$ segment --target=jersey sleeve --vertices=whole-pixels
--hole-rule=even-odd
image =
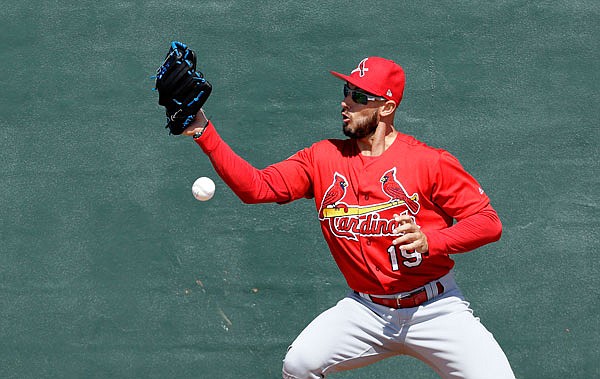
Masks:
[[[313,175],[314,171],[313,158],[313,148],[306,148],[296,153],[287,159],[278,163],[271,165],[270,169],[276,170],[283,179],[290,198],[286,202],[292,201],[302,198],[310,198],[314,197],[313,188]]]
[[[439,156],[437,167],[433,174],[433,180],[432,199],[434,203],[443,209],[446,214],[457,220],[459,220],[475,213],[484,208],[490,201],[480,185],[469,173],[464,170],[458,159],[446,151],[442,151]]]
[[[300,152],[284,161],[269,166],[263,169],[258,169],[234,152],[228,144],[224,142],[210,121],[202,137],[195,139],[196,142],[208,156],[216,172],[240,199],[246,203],[265,203],[269,202],[286,203],[302,197],[311,197],[311,183],[305,159],[307,159],[307,152]]]
[[[498,240],[501,235],[502,227],[499,217],[490,204],[490,200],[476,180],[468,173],[464,169],[457,159],[448,152],[444,151],[440,154],[438,164],[433,176],[433,182],[432,201],[443,210],[446,214],[457,221],[446,229],[425,231],[429,243],[430,254],[452,254],[470,251],[484,245]]]
[[[474,214],[462,219],[453,225],[447,228],[439,230],[424,230],[427,237],[429,248],[429,254],[432,256],[444,254],[453,254],[471,251],[480,247],[486,244],[494,242],[500,239],[502,232],[502,224],[495,210],[489,203],[486,207]]]

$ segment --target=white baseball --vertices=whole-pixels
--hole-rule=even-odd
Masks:
[[[215,184],[211,178],[205,177],[200,177],[193,183],[192,187],[192,191],[193,195],[197,200],[204,201],[210,200],[213,196],[215,191]]]

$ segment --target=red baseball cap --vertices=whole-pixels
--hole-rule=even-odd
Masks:
[[[402,99],[405,82],[405,76],[403,68],[391,60],[379,57],[369,57],[362,60],[354,70],[349,75],[344,75],[330,70],[331,74],[341,79],[374,95],[380,96],[393,101],[398,105]]]

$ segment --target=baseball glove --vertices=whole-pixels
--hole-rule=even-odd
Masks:
[[[182,133],[194,119],[196,114],[211,94],[212,87],[200,71],[196,71],[196,54],[182,42],[173,41],[163,64],[157,69],[155,89],[159,94],[159,105],[164,106],[166,110],[167,122],[166,126],[171,134],[178,135]]]

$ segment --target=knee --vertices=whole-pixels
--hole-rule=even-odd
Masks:
[[[282,371],[284,379],[313,379],[322,378],[326,377],[322,373],[321,364],[314,359],[314,355],[307,351],[304,351],[290,347],[283,362],[283,367]]]

